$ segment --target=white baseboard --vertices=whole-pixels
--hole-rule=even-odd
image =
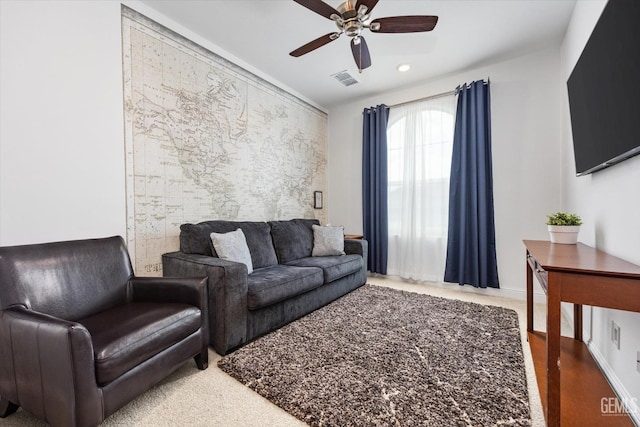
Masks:
[[[628,415],[636,426],[640,426],[640,403],[630,394],[609,365],[606,359],[600,352],[598,348],[592,342],[588,342],[587,346],[591,354],[611,386],[618,398],[625,407]]]
[[[628,414],[635,426],[640,427],[640,403],[629,393],[624,385],[619,379],[604,356],[600,352],[598,348],[591,340],[590,331],[583,330],[583,336],[588,349],[594,359],[607,380],[611,386],[619,401],[618,403],[624,405]],[[573,325],[573,312],[570,308],[570,304],[563,304],[561,309],[563,318],[567,319],[570,324]]]
[[[451,283],[426,281],[430,286],[434,286],[442,288],[452,289],[456,288],[462,292],[475,293],[481,295],[486,295],[519,300],[526,301],[526,290],[502,288],[497,289],[493,288],[478,288],[468,285],[461,286]],[[410,283],[420,283],[411,280],[403,279],[397,276],[389,275],[379,275],[368,272],[368,277],[379,277],[384,278],[386,277],[395,280],[404,281]],[[534,287],[534,303],[546,303],[546,295],[541,291],[537,293]]]
[[[502,288],[498,289],[492,288],[483,288],[481,289],[466,285],[464,286],[460,286],[460,290],[464,292],[475,293],[482,295],[486,295],[512,299],[526,301],[526,290]],[[534,302],[546,304],[546,295],[542,292],[539,293],[534,291]],[[448,286],[443,284],[442,286]]]
[[[515,299],[522,300],[526,300],[526,291],[513,289],[495,289],[495,295]],[[542,292],[534,292],[534,303],[546,303],[546,295]]]

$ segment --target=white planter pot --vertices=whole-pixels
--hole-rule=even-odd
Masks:
[[[581,226],[566,226],[548,225],[548,230],[550,235],[550,239],[551,243],[566,244],[577,244],[578,233]]]

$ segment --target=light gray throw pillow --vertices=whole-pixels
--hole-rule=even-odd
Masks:
[[[312,256],[324,256],[345,255],[344,248],[344,228],[341,226],[319,226],[314,224],[312,227],[314,235],[314,243],[312,251]]]
[[[239,228],[234,231],[226,233],[211,233],[210,237],[215,250],[219,258],[235,262],[244,263],[247,267],[249,275],[253,272],[253,268],[251,256],[243,230]]]

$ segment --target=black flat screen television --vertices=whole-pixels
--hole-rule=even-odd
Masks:
[[[640,153],[640,0],[609,0],[602,13],[567,82],[576,170],[578,176],[589,174],[613,165]]]

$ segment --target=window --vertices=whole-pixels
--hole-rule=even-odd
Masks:
[[[388,155],[388,207],[389,231],[388,274],[421,281],[439,281],[443,279],[446,252],[449,184],[455,113],[455,97],[454,94],[391,108],[387,133]]]

